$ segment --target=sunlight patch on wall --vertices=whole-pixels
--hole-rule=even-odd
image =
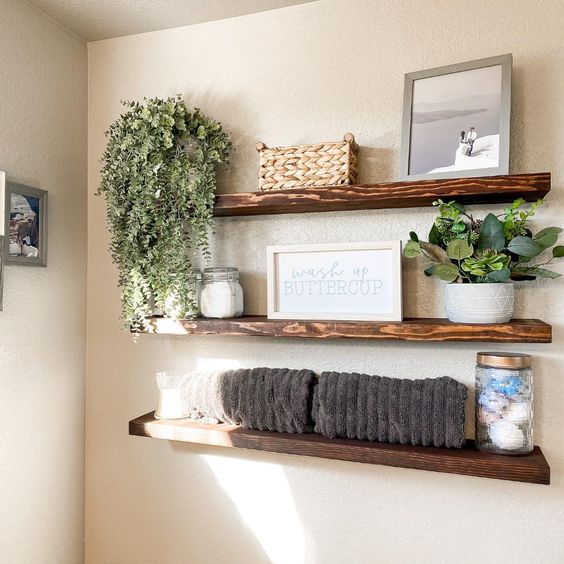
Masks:
[[[226,359],[198,358],[196,362],[196,371],[208,371],[229,370],[233,370],[237,369],[241,367],[240,361],[233,359]]]
[[[244,522],[256,537],[272,562],[276,564],[288,563],[299,564],[305,562],[305,542],[304,533],[287,479],[281,465],[229,458],[215,455],[201,455],[237,508]]]

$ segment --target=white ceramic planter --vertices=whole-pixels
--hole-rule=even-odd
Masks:
[[[447,316],[450,321],[462,323],[504,323],[510,321],[514,312],[514,286],[512,282],[504,283],[466,284],[452,283],[445,285],[445,297]]]

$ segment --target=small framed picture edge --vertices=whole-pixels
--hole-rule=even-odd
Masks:
[[[5,247],[4,251],[5,259],[5,263],[9,265],[19,265],[45,267],[47,266],[47,241],[48,231],[47,227],[48,207],[48,191],[14,182],[6,181],[4,210],[5,226]],[[13,193],[31,196],[39,200],[39,208],[38,249],[38,257],[14,256],[10,256],[10,237],[11,199]]]

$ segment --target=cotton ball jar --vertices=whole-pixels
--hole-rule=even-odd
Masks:
[[[227,318],[240,317],[243,313],[243,291],[239,281],[239,273],[238,269],[230,267],[217,267],[215,268],[205,268],[203,276],[203,286],[200,299],[200,307],[201,313],[204,317],[213,318]]]

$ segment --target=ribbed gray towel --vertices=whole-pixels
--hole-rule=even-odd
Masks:
[[[313,428],[311,417],[311,403],[316,375],[312,371],[283,369],[257,368],[205,373],[191,373],[184,381],[184,403],[186,412],[192,419],[203,422],[223,422],[239,425],[244,428],[293,433],[311,432]]]
[[[313,416],[316,432],[331,438],[347,438],[394,443],[455,448],[460,448],[464,443],[465,403],[467,392],[466,386],[449,377],[419,380],[397,379],[353,373],[326,372],[321,375],[314,395]]]

